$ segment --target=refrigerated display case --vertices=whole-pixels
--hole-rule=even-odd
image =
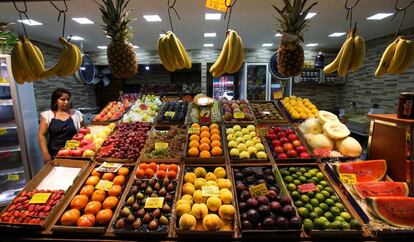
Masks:
[[[225,74],[219,77],[214,78],[207,70],[207,96],[213,97],[214,99],[218,100],[222,97],[225,97],[230,100],[235,99],[239,99],[240,89],[239,91],[240,81],[239,72],[231,74]],[[207,63],[207,69],[208,70],[213,63]]]
[[[40,150],[37,143],[37,139],[38,121],[33,87],[33,83],[18,84],[14,81],[11,69],[11,60],[9,55],[0,55],[0,207],[8,203],[41,168],[42,164],[40,154]]]

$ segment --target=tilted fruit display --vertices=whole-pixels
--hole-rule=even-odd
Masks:
[[[351,188],[354,194],[355,194],[362,199],[369,197],[388,196],[409,196],[409,188],[407,183],[403,182],[395,182],[377,181],[372,182],[360,182],[352,184]]]
[[[187,69],[191,69],[192,65],[191,60],[188,55],[183,45],[173,32],[169,31],[167,33],[161,36],[158,40],[157,49],[161,62],[166,69],[171,72],[178,70]]]
[[[137,170],[136,169],[135,178],[138,179],[150,179],[155,178],[159,180],[169,179],[170,180],[176,180],[178,176],[179,172],[180,169],[178,165],[174,164],[167,165],[165,164],[161,164],[157,165],[156,163],[152,162],[150,163],[140,163]]]
[[[65,192],[64,190],[36,190],[27,190],[23,191],[14,198],[12,202],[0,215],[0,222],[4,223],[21,224],[42,224],[46,218],[63,197]],[[31,203],[31,201],[35,195],[39,193],[50,193],[50,195],[44,203]]]
[[[161,110],[159,112],[157,118],[157,123],[160,124],[184,124],[184,122],[186,118],[188,103],[186,102],[168,102],[163,105]]]
[[[195,96],[191,106],[191,112],[189,117],[190,119],[189,121],[193,123],[208,124],[213,123],[217,123],[221,121],[221,117],[219,109],[219,105],[218,101],[206,96],[207,95],[201,94],[199,94]],[[211,103],[212,101],[212,104],[208,104]]]
[[[230,30],[227,32],[227,36],[224,43],[220,54],[218,58],[215,62],[210,68],[209,71],[213,77],[217,77],[221,76],[226,73],[232,74],[238,71],[242,65],[244,60],[244,50],[243,43],[240,37],[235,30]]]
[[[100,150],[97,155],[97,158],[111,158],[135,160],[138,158],[147,138],[147,132],[150,130],[151,126],[149,123],[138,122],[134,123],[120,123],[116,131],[106,139],[102,145]]]
[[[232,192],[232,183],[229,179],[225,167],[187,167],[185,172],[183,185],[181,188],[181,198],[176,202],[175,209],[177,217],[177,226],[182,230],[204,230],[208,231],[225,230],[233,230],[233,220],[236,213]]]
[[[296,134],[296,132],[289,126],[275,126],[268,129],[266,136],[269,144],[269,148],[270,148],[275,158],[280,159],[296,158],[307,159],[311,158],[311,156],[308,152],[308,150],[305,145]]]
[[[136,101],[131,107],[127,113],[123,116],[122,121],[123,122],[145,122],[154,123],[156,117],[159,109],[162,103],[158,96],[153,99],[151,99],[143,97],[139,100]]]
[[[183,145],[185,144],[186,136],[185,130],[177,126],[170,126],[168,130],[160,129],[161,130],[154,129],[150,131],[146,144],[145,142],[144,150],[140,158],[143,159],[177,159],[181,157],[182,153]]]
[[[309,166],[307,167],[285,167],[279,170],[295,204],[298,209],[299,214],[303,220],[304,230],[308,233],[315,229],[318,230],[334,229],[339,230],[361,230],[361,225],[347,210],[334,190],[326,179],[324,174],[316,167]]]
[[[367,203],[369,206],[371,211],[375,216],[388,223],[395,226],[404,228],[408,228],[412,229],[414,226],[414,198],[408,197],[395,196],[393,197],[382,197],[366,198]]]
[[[187,156],[193,157],[208,158],[218,156],[223,156],[223,149],[221,137],[221,133],[220,128],[218,124],[214,123],[209,126],[201,126],[197,123],[192,123],[191,128],[199,132],[189,133],[188,139]]]
[[[102,111],[97,115],[95,117],[93,121],[100,122],[111,121],[115,121],[121,118],[125,111],[125,107],[124,107],[123,103],[115,101],[111,101],[113,102],[108,103]]]
[[[138,71],[138,62],[136,56],[136,51],[134,46],[127,41],[133,37],[132,30],[128,25],[132,20],[129,17],[131,10],[127,10],[128,0],[102,0],[101,4],[97,3],[102,14],[102,19],[104,23],[102,26],[105,34],[111,41],[107,48],[107,56],[109,67],[113,76],[117,78],[126,78],[134,76]]]
[[[356,182],[367,182],[380,181],[385,177],[387,169],[387,165],[385,160],[364,160],[366,161],[345,162],[339,163],[335,163],[333,167],[335,171],[339,174],[356,174]]]
[[[271,167],[246,167],[244,168],[237,168],[233,169],[234,175],[236,182],[237,200],[240,216],[242,230],[286,230],[290,229],[295,230],[300,230],[302,226],[302,219],[297,215],[296,210],[293,206],[292,201],[288,195],[282,195]],[[268,192],[265,194],[258,194],[252,193],[248,190],[255,186],[265,184]]]
[[[259,102],[250,102],[250,105],[256,118],[258,122],[287,122],[287,121],[282,114],[276,107],[274,103],[270,102],[263,103]]]
[[[250,121],[254,122],[255,119],[253,113],[250,108],[249,105],[248,101],[244,99],[238,100],[229,100],[225,97],[221,97],[220,102],[222,106],[223,112],[223,119],[227,122],[235,122],[246,121]]]
[[[238,160],[253,159],[266,160],[268,159],[263,142],[259,136],[259,134],[254,125],[249,125],[243,128],[239,125],[235,125],[230,128],[226,128],[227,142],[228,151],[231,159]]]
[[[282,99],[281,103],[282,103],[284,107],[287,111],[291,118],[295,120],[304,120],[308,118],[316,117],[317,116],[319,111],[315,105],[308,99],[294,96],[290,96]]]
[[[303,37],[304,33],[308,28],[311,19],[306,19],[307,14],[313,6],[317,4],[317,2],[311,4],[309,7],[305,8],[307,0],[294,0],[292,4],[290,0],[285,0],[283,8],[280,9],[273,5],[273,7],[279,15],[278,20],[279,25],[276,31],[282,34],[281,42],[278,50],[277,61],[277,67],[278,71],[282,76],[287,77],[297,76],[301,74],[304,68],[304,64]]]

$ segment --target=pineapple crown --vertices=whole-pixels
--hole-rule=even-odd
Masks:
[[[293,34],[297,36],[301,39],[303,38],[303,33],[308,29],[308,25],[311,21],[305,19],[308,13],[313,6],[317,4],[317,2],[312,3],[311,5],[304,10],[307,0],[294,0],[292,5],[290,0],[283,0],[285,5],[282,9],[277,8],[274,4],[273,7],[278,13],[281,17],[276,17],[280,25],[277,29],[278,32],[284,34]]]
[[[102,4],[95,1],[99,7],[102,14],[102,19],[105,24],[101,25],[106,35],[114,41],[121,41],[119,40],[127,41],[133,37],[132,31],[133,31],[131,27],[128,27],[128,24],[133,20],[127,17],[132,10],[126,10],[128,4],[130,0],[101,0]]]

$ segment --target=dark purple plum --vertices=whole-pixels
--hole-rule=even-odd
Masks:
[[[255,180],[254,176],[248,176],[245,180],[246,184],[255,184],[256,178]]]
[[[236,181],[243,180],[244,179],[244,175],[242,173],[238,172],[234,174],[235,178]]]
[[[262,217],[267,217],[270,213],[271,211],[269,206],[267,205],[260,205],[258,209],[258,211],[261,217],[264,218]]]
[[[275,201],[277,198],[278,193],[274,190],[268,190],[268,193],[266,195],[270,202],[271,201]]]
[[[278,201],[274,201],[270,203],[270,207],[271,211],[277,214],[279,214],[281,212],[282,206]]]
[[[290,197],[288,196],[281,195],[280,202],[282,205],[291,205],[292,203],[292,201]]]
[[[269,203],[269,199],[265,196],[259,196],[256,198],[260,206],[261,205],[268,205]]]
[[[243,220],[241,224],[243,230],[252,230],[253,228],[253,224],[248,220]]]
[[[238,207],[239,205],[239,209],[242,213],[243,212],[247,211],[248,207],[246,202],[239,202]]]
[[[241,172],[244,176],[249,177],[247,176],[251,176],[255,173],[253,169],[249,167],[246,167],[242,169]]]
[[[251,195],[249,191],[247,190],[245,190],[241,192],[239,196],[241,201],[242,201],[246,202],[250,197],[251,199]]]
[[[263,221],[263,229],[270,230],[275,228],[276,224],[274,219],[270,217],[266,217]]]
[[[296,216],[295,216],[291,218],[289,222],[289,227],[292,229],[301,229],[302,223],[302,219],[300,217]]]
[[[295,213],[295,209],[290,205],[286,205],[282,207],[281,212],[283,215],[289,218],[293,216]]]
[[[251,198],[247,199],[247,203],[246,201],[248,207],[250,208],[254,208],[258,207],[259,204],[256,198]]]
[[[254,224],[255,224],[259,221],[260,217],[257,211],[258,210],[253,209],[249,209],[247,212],[248,218],[248,220]]]
[[[283,230],[287,230],[289,227],[289,220],[284,217],[281,216],[276,218],[276,225],[278,229]]]

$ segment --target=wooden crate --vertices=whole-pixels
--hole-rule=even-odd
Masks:
[[[231,125],[230,124],[234,125],[238,124],[241,125],[256,124],[256,118],[250,106],[248,104],[248,107],[250,110],[253,117],[253,120],[249,121],[241,120],[237,120],[233,118],[231,121],[226,121],[224,118],[224,111],[220,102],[219,105],[219,110],[222,118],[222,122],[227,125]]]
[[[251,104],[258,103],[270,103],[273,105],[274,109],[278,111],[281,116],[283,117],[283,120],[272,120],[260,119],[255,115],[257,122],[257,123],[270,124],[289,124],[289,121],[284,113],[280,108],[280,107],[276,105],[274,101],[270,101],[254,100],[255,101],[250,101],[250,107],[252,111],[253,109]]]
[[[190,103],[187,103],[187,109],[185,117],[183,121],[169,122],[162,121],[158,121],[158,117],[162,115],[161,111],[166,104],[164,102],[163,105],[159,108],[158,115],[156,117],[155,122],[155,126],[166,127],[174,125],[183,125],[187,123],[188,114],[189,110],[189,107]]]

